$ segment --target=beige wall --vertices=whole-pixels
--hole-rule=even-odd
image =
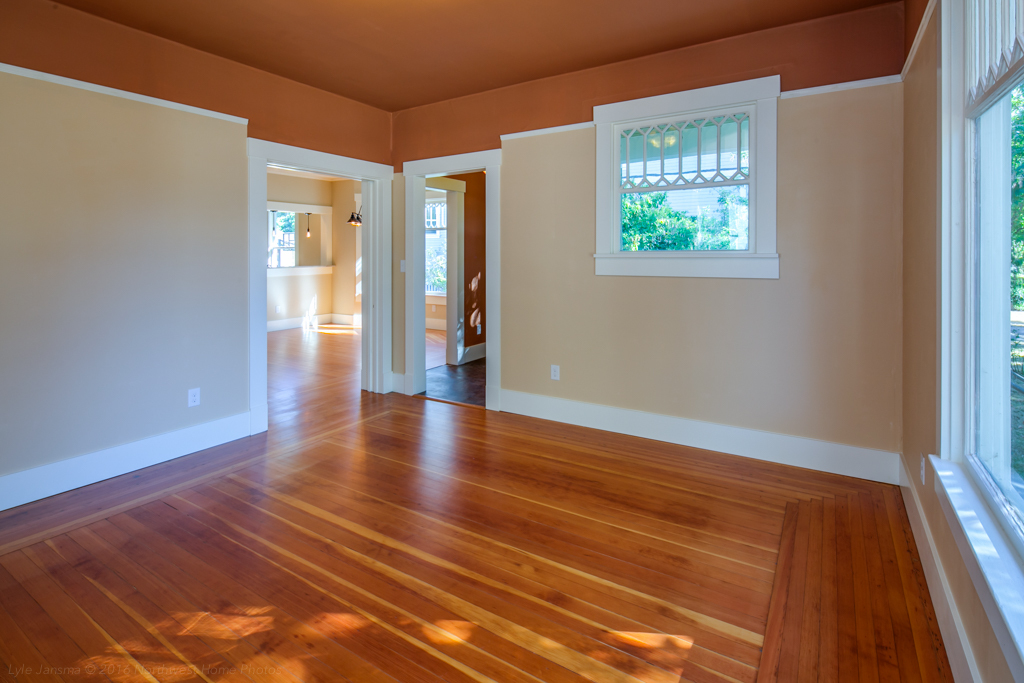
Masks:
[[[502,388],[898,452],[901,432],[901,260],[902,170],[898,151],[902,148],[902,88],[897,84],[783,100],[779,102],[778,239],[782,275],[779,280],[601,277],[594,276],[594,133],[593,129],[517,139],[503,143],[502,184]],[[549,365],[561,365],[561,381],[549,380]]]
[[[335,182],[268,172],[268,201],[275,201],[328,206],[332,205],[333,191],[332,186]]]
[[[247,174],[245,125],[0,73],[0,147],[4,161],[0,168],[0,278],[3,337],[0,351],[0,476],[248,411]],[[202,405],[187,408],[187,390],[202,389]]]
[[[904,84],[905,111],[904,169],[903,368],[904,459],[934,538],[941,561],[983,680],[990,682],[1012,680],[1011,675],[942,511],[931,480],[922,486],[918,477],[921,456],[938,453],[938,306],[939,284],[938,252],[939,244],[938,181],[939,136],[938,43],[937,31],[938,15],[937,9],[930,20]],[[917,538],[921,553],[928,552],[924,539]],[[912,505],[913,499],[908,490],[905,496],[907,504]]]
[[[333,312],[337,314],[351,315],[358,312],[356,297],[356,282],[357,242],[356,237],[358,228],[347,223],[352,212],[357,210],[355,194],[361,193],[361,183],[353,180],[342,180],[333,183],[331,203],[333,207],[334,219],[333,232],[334,230],[333,247],[334,253]]]
[[[332,314],[333,300],[332,274],[316,275],[303,275],[282,276],[268,277],[267,310],[268,321],[291,319],[304,317],[315,297],[317,314]],[[282,307],[281,312],[277,312],[277,305]]]

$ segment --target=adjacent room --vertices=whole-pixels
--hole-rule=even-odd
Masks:
[[[605,0],[455,2],[0,0],[0,492],[0,681],[563,683],[1024,682],[1024,0],[724,0],[712,5],[656,0],[637,8]]]

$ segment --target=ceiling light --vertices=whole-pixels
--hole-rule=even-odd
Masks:
[[[348,221],[349,224],[355,226],[362,226],[361,209],[361,205],[359,210],[351,213],[350,218]]]
[[[310,218],[311,214],[308,212],[306,212],[307,220],[307,232],[306,237],[309,238],[311,237],[310,222]]]

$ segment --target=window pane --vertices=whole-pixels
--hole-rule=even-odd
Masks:
[[[296,213],[281,211],[271,211],[270,216],[268,256],[268,267],[295,267],[295,237]]]
[[[718,160],[717,156],[718,146],[718,127],[713,120],[707,120],[701,130],[700,142],[701,146],[700,155],[700,171],[705,181],[711,181],[716,174],[718,167]]]
[[[641,181],[643,172],[643,154],[644,138],[642,132],[638,131],[633,131],[629,139],[629,170],[630,182],[634,185],[639,185]]]
[[[679,169],[679,132],[677,128],[673,127],[669,127],[664,133],[664,174],[669,183],[673,183],[678,181]]]
[[[1019,87],[978,119],[978,220],[977,307],[977,418],[976,455],[1010,503],[1020,510],[1024,505],[1021,495],[1024,491],[1024,282],[1021,278],[1024,260],[1024,94]]]
[[[695,177],[698,167],[697,159],[698,151],[698,143],[699,129],[691,123],[686,125],[682,137],[682,172],[686,181],[692,181]]]
[[[427,231],[425,243],[426,250],[425,273],[426,292],[430,294],[446,294],[447,260],[447,230]]]
[[[620,184],[623,188],[628,186],[628,138],[625,131],[620,137],[620,154],[619,158],[620,166]]]
[[[621,201],[621,251],[747,250],[748,246],[749,227],[748,222],[748,185],[725,186],[623,194]]]
[[[735,174],[737,170],[738,152],[738,125],[736,121],[732,119],[727,119],[721,126],[721,170],[723,174],[727,179],[731,179]]]
[[[749,175],[750,165],[750,157],[749,148],[750,144],[749,135],[749,116],[740,123],[740,168],[743,173]]]
[[[661,159],[662,137],[659,128],[655,127],[650,129],[647,134],[646,155],[646,178],[648,183],[652,185],[657,184],[661,177]]]

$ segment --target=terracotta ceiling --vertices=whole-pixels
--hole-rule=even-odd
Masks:
[[[886,0],[649,0],[642,2],[606,0],[61,0],[61,4],[389,111],[396,111],[504,86],[765,29],[883,4]]]

